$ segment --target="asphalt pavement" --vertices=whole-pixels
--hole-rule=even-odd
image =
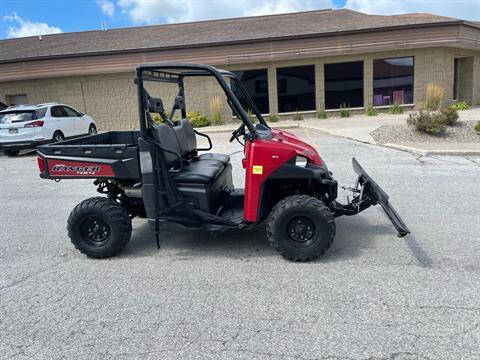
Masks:
[[[396,150],[335,137],[312,130],[299,128],[291,131],[315,145],[340,184],[352,185],[355,179],[350,157],[355,156],[368,172],[390,195],[392,203],[413,232],[405,238],[397,238],[392,226],[377,206],[355,217],[337,218],[337,235],[331,250],[323,257],[311,263],[295,263],[284,260],[266,241],[264,226],[248,232],[233,231],[214,236],[204,232],[163,233],[159,252],[144,219],[134,219],[132,239],[122,255],[106,260],[90,260],[73,248],[67,236],[66,221],[72,208],[83,199],[98,195],[91,181],[77,180],[56,182],[39,179],[35,157],[29,154],[13,158],[0,157],[0,359],[397,359],[480,359],[480,214],[479,209],[480,157],[423,157]],[[240,146],[226,141],[230,134],[219,133],[212,135],[218,151],[232,153],[235,185],[243,186]]]

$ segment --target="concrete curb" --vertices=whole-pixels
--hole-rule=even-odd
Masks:
[[[465,156],[473,155],[480,156],[480,149],[429,149],[425,149],[397,144],[392,143],[380,144],[335,133],[329,131],[328,129],[300,123],[298,124],[273,124],[273,127],[279,129],[287,129],[302,128],[319,131],[333,136],[355,141],[364,144],[384,147],[407,152],[422,156],[435,155]],[[205,133],[229,133],[234,130],[225,128],[210,129],[205,128]]]
[[[480,155],[480,150],[470,149],[461,150],[459,149],[451,149],[449,150],[445,149],[441,149],[429,150],[413,147],[396,144],[389,143],[379,145],[394,149],[408,152],[423,156],[434,155],[446,155],[459,156],[476,155]]]

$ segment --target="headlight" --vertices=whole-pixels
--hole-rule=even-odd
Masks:
[[[301,167],[306,167],[308,163],[308,159],[306,157],[300,156],[296,156],[295,161],[295,165]]]

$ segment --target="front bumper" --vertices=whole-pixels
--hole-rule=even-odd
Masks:
[[[11,151],[24,150],[31,149],[33,150],[37,148],[37,146],[46,144],[50,142],[52,140],[43,140],[39,141],[27,140],[22,140],[24,141],[5,142],[1,142],[0,140],[0,151],[11,150]]]

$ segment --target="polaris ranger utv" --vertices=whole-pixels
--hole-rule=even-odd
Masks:
[[[132,230],[131,219],[136,216],[146,217],[154,230],[158,246],[161,230],[204,229],[211,232],[249,228],[266,221],[268,240],[285,258],[298,261],[308,261],[324,254],[334,241],[335,229],[334,218],[343,215],[355,215],[373,205],[380,204],[401,237],[410,232],[389,203],[387,194],[370,178],[356,160],[352,159],[354,170],[358,176],[351,201],[346,204],[337,203],[337,183],[316,150],[290,133],[270,128],[235,74],[206,65],[166,62],[157,64],[137,65],[135,82],[138,89],[139,131],[113,131],[38,147],[38,164],[42,178],[55,180],[92,178],[100,193],[107,196],[87,199],[75,207],[68,220],[68,234],[76,248],[90,257],[103,258],[114,256],[128,244]],[[230,141],[239,140],[244,147],[245,189],[234,189],[232,178],[232,166],[228,155],[210,152],[212,145],[210,138],[194,129],[186,118],[186,103],[183,80],[188,77],[213,77],[224,91],[229,105],[241,124],[232,133]],[[178,92],[171,110],[167,115],[161,98],[151,96],[144,87],[146,81],[178,84]],[[242,94],[246,102],[246,108],[252,111],[259,123],[254,124],[229,85],[235,86]],[[197,136],[205,137],[209,144],[208,148],[197,148]],[[151,119],[154,112],[163,118],[163,124],[157,124]],[[180,111],[180,120],[174,122],[176,111]]]

